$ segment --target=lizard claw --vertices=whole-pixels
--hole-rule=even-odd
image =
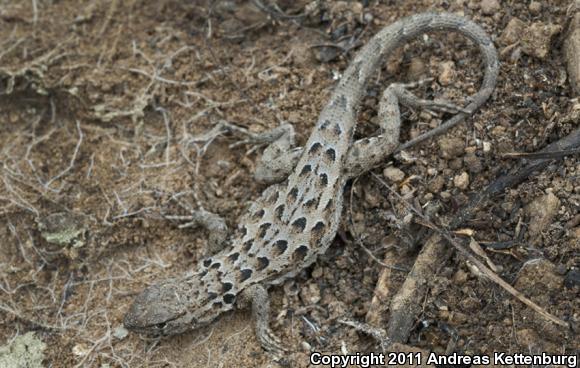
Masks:
[[[433,79],[432,78],[428,78],[415,82],[406,84],[396,83],[390,85],[384,93],[393,93],[398,97],[401,104],[413,108],[424,109],[435,112],[441,112],[454,114],[461,113],[471,115],[472,111],[459,106],[447,100],[428,100],[419,98],[409,91],[408,89],[425,83]]]
[[[435,100],[429,101],[421,102],[422,107],[428,110],[437,112],[452,113],[450,114],[464,113],[470,115],[472,111],[464,108],[445,100]]]
[[[283,347],[282,341],[278,338],[270,328],[267,328],[257,332],[257,336],[261,346],[268,352],[275,361],[281,364],[287,361],[285,357],[290,351]]]

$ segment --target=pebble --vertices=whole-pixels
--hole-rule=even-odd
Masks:
[[[395,167],[390,166],[390,167],[385,168],[383,171],[383,176],[388,180],[392,182],[399,182],[403,180],[405,176],[404,172],[401,170]]]
[[[436,194],[440,192],[443,188],[445,181],[443,177],[441,176],[437,176],[432,180],[428,183],[427,188],[430,192]]]
[[[124,339],[128,334],[129,333],[127,329],[123,326],[119,326],[113,330],[113,334],[112,335],[116,338],[120,340]]]
[[[560,200],[552,192],[539,197],[525,207],[525,213],[530,220],[528,230],[529,239],[537,239],[537,236],[550,225],[560,206]]]
[[[509,45],[513,44],[517,42],[521,39],[523,33],[526,26],[525,22],[515,17],[510,20],[500,36],[499,41],[504,45]]]
[[[456,75],[456,71],[454,62],[450,61],[446,61],[448,62],[441,63],[439,67],[439,75],[438,80],[441,85],[446,86],[450,85],[453,81],[454,80]]]
[[[562,26],[553,24],[548,24],[541,22],[535,22],[526,29],[521,40],[522,52],[529,55],[534,56],[540,59],[545,59],[550,52],[552,39],[559,33],[562,31]]]
[[[464,161],[465,166],[467,167],[470,172],[474,173],[478,173],[482,171],[482,166],[481,161],[476,155],[472,153],[465,156]]]
[[[316,266],[312,272],[312,279],[315,280],[321,279],[324,273],[324,271],[322,267],[318,266]]]
[[[425,63],[419,58],[413,58],[410,63],[407,74],[408,74],[408,78],[411,80],[416,80],[421,79],[422,76],[426,74],[427,70]]]
[[[287,118],[288,122],[295,124],[296,124],[302,121],[302,117],[300,113],[296,111],[293,111],[289,113]]]
[[[528,8],[530,12],[534,15],[539,15],[542,9],[542,4],[538,1],[533,1],[529,4]]]
[[[463,161],[459,158],[455,158],[453,159],[448,161],[448,167],[453,170],[458,170],[462,168],[463,166]]]
[[[490,152],[491,150],[491,142],[485,141],[483,143],[483,152],[486,153]]]
[[[548,260],[541,258],[535,259],[525,262],[518,274],[514,287],[518,290],[522,291],[530,289],[535,291],[539,288],[554,292],[560,288],[563,284],[563,277],[556,273],[556,266]]]
[[[321,296],[320,289],[317,284],[318,283],[311,282],[313,283],[309,283],[307,287],[301,289],[300,296],[303,302],[307,305],[311,305],[316,304],[321,300]]]
[[[448,138],[444,137],[439,139],[438,143],[440,151],[440,156],[447,159],[456,157],[460,155],[464,152],[464,140],[459,138]]]
[[[501,9],[501,8],[500,4],[498,0],[482,0],[480,4],[480,8],[483,14],[488,16],[493,15]]]
[[[456,187],[463,190],[467,188],[469,184],[469,175],[467,172],[463,172],[459,175],[455,176],[453,180],[455,187]]]
[[[459,269],[455,274],[453,278],[455,283],[458,284],[464,284],[467,280],[469,276],[468,273],[461,269]]]

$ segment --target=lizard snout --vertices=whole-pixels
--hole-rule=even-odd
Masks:
[[[167,305],[163,306],[162,303],[166,298],[164,296],[163,288],[158,285],[154,285],[147,288],[140,294],[136,297],[125,316],[123,322],[124,326],[128,329],[144,333],[162,334],[165,327],[168,322],[177,318],[179,314],[176,315],[175,310]]]
[[[139,294],[134,300],[124,318],[123,323],[126,328],[130,330],[140,330],[146,328],[156,321],[160,319],[158,315],[156,316],[150,303],[154,302],[156,294],[158,296],[158,288],[155,286],[151,286]]]
[[[137,332],[150,335],[163,336],[171,335],[183,332],[191,325],[195,319],[189,315],[188,311],[190,304],[184,293],[179,288],[179,284],[171,282],[164,282],[164,283],[153,285],[147,288],[140,294],[136,297],[125,316],[123,322],[124,326],[128,329]]]

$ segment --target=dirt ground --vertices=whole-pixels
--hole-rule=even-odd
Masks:
[[[453,12],[474,20],[492,36],[501,58],[499,81],[491,98],[473,117],[444,135],[412,148],[372,171],[438,224],[444,227],[472,196],[498,177],[526,164],[525,160],[505,157],[504,153],[536,151],[577,129],[580,105],[569,84],[561,49],[567,21],[568,0],[508,0],[324,1],[278,1],[279,11],[261,11],[250,1],[0,0],[0,345],[6,345],[30,331],[45,343],[44,367],[265,367],[272,364],[256,341],[249,312],[239,311],[225,315],[208,328],[154,341],[122,329],[122,318],[135,295],[150,283],[188,271],[204,253],[208,235],[201,229],[179,228],[179,222],[166,219],[167,214],[187,215],[189,209],[203,208],[224,216],[230,227],[266,186],[253,181],[253,170],[262,148],[239,143],[247,137],[239,132],[208,133],[222,120],[258,133],[288,121],[296,127],[298,143],[304,143],[333,87],[359,47],[381,28],[402,17],[429,10]],[[428,291],[406,345],[437,353],[490,354],[495,351],[515,353],[576,353],[580,347],[573,331],[579,321],[580,169],[574,155],[557,162],[485,204],[465,225],[501,277],[550,313],[572,325],[571,331],[549,322],[477,272],[449,247],[444,261],[428,280]],[[272,288],[274,330],[294,352],[288,357],[293,367],[308,367],[308,350],[332,353],[379,351],[375,340],[339,322],[340,317],[363,322],[370,309],[383,261],[404,271],[390,270],[387,289],[397,292],[429,232],[405,204],[370,173],[347,186],[343,226],[328,252],[287,286]],[[456,35],[431,34],[401,48],[386,61],[366,93],[356,138],[377,134],[376,99],[389,83],[435,78],[417,91],[426,98],[447,98],[461,104],[478,89],[483,72],[475,45]],[[403,109],[403,141],[435,127],[449,116]],[[382,320],[388,319],[388,298]]]

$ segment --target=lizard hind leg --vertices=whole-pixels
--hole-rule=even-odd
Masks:
[[[376,136],[360,139],[354,142],[347,154],[345,165],[345,175],[350,178],[355,177],[371,169],[379,164],[394,151],[399,144],[399,139],[401,122],[399,105],[401,88],[390,85],[383,93],[379,102],[378,111],[378,119],[381,130],[380,134]]]
[[[416,87],[433,80],[430,78],[407,84],[393,83],[385,89],[379,102],[378,111],[378,119],[381,130],[381,134],[372,137],[360,139],[354,142],[347,155],[345,166],[345,175],[350,178],[355,177],[377,166],[396,150],[399,145],[399,141],[401,122],[399,105],[415,108],[422,108],[435,111],[454,113],[470,113],[464,109],[446,100],[427,100],[418,98],[407,89]]]
[[[277,361],[283,364],[286,360],[284,357],[289,351],[283,347],[281,340],[272,332],[269,325],[270,311],[270,303],[267,290],[261,284],[253,284],[242,291],[239,295],[237,301],[238,306],[243,307],[251,305],[252,315],[254,319],[256,328],[256,336],[261,346]]]

